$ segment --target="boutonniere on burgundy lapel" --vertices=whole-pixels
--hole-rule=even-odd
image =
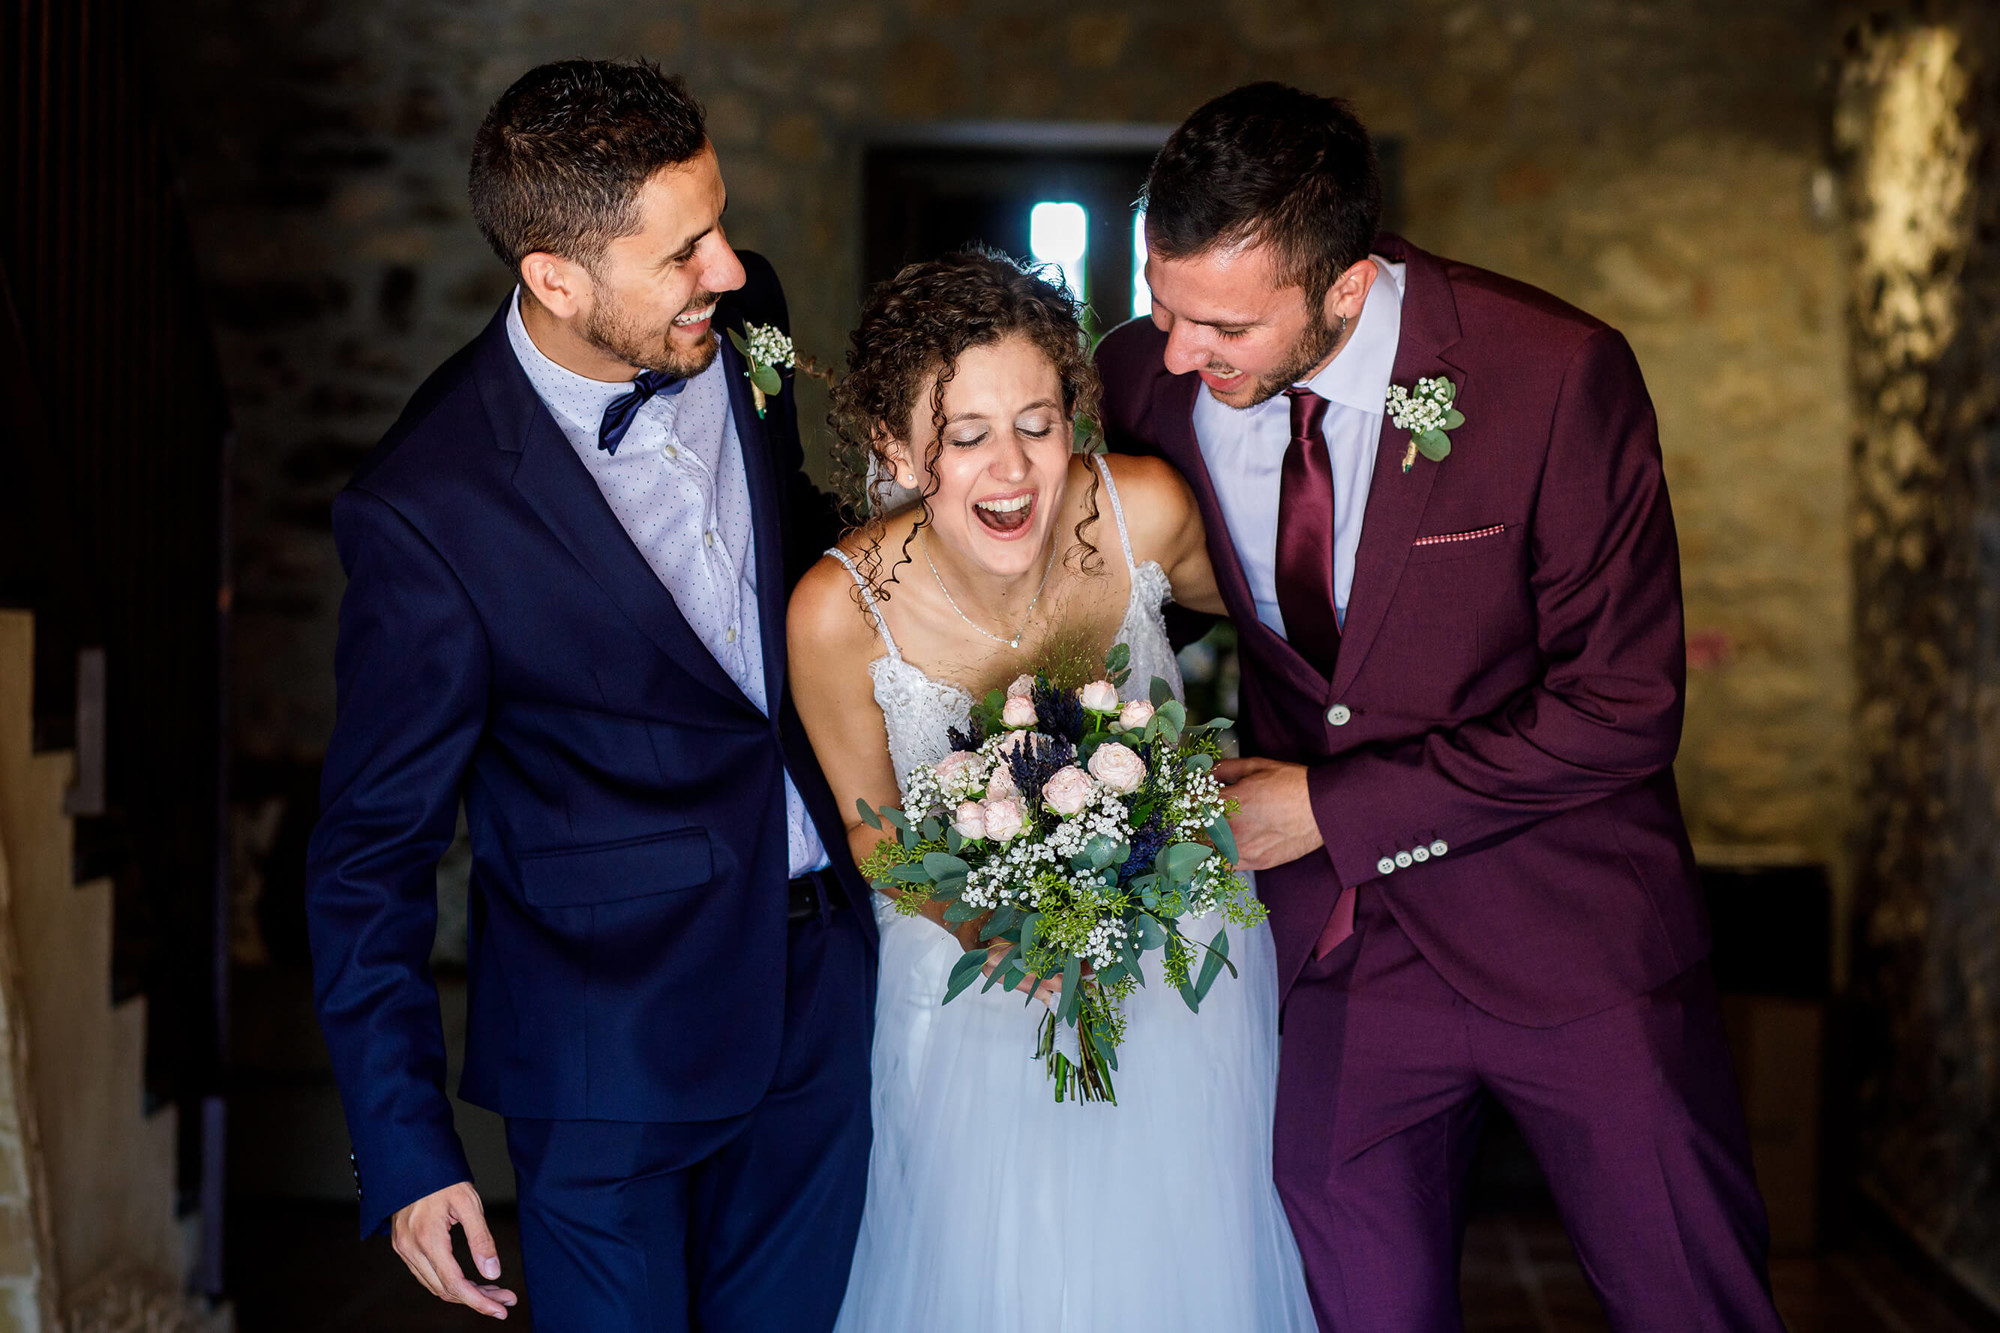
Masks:
[[[1393,425],[1410,433],[1410,441],[1402,462],[1402,472],[1409,473],[1419,453],[1434,462],[1440,462],[1450,454],[1451,444],[1447,433],[1464,424],[1466,417],[1453,406],[1457,389],[1448,378],[1419,378],[1413,390],[1392,383],[1387,392],[1387,407]]]
[[[751,323],[745,326],[748,338],[734,329],[727,330],[730,339],[749,365],[745,373],[751,382],[754,404],[759,418],[765,417],[767,399],[780,393],[783,385],[778,370],[794,368],[797,362],[794,346],[789,337],[774,326]]]

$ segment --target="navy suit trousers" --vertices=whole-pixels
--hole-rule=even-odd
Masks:
[[[852,909],[841,909],[825,924],[815,919],[792,924],[781,1063],[765,1098],[744,1116],[689,1124],[509,1118],[506,1135],[517,1176],[528,1304],[536,1333],[819,1333],[832,1327],[843,1295],[862,1210],[871,1137],[869,1066],[875,969],[873,955]]]

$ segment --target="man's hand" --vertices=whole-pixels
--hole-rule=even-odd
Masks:
[[[1241,807],[1229,821],[1244,869],[1261,870],[1288,863],[1319,849],[1324,842],[1312,809],[1305,766],[1262,758],[1224,760],[1216,765],[1214,773]]]
[[[471,1254],[481,1274],[489,1280],[499,1278],[501,1269],[497,1251],[484,1218],[482,1202],[471,1182],[461,1182],[421,1198],[396,1212],[392,1225],[392,1243],[396,1252],[423,1285],[442,1300],[465,1305],[480,1313],[503,1321],[518,1298],[511,1290],[488,1284],[474,1284],[465,1277],[454,1256],[450,1231],[453,1224],[463,1227]]]

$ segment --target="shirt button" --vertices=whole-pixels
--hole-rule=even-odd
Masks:
[[[1385,875],[1391,874],[1398,868],[1394,859],[1384,856],[1377,864],[1378,873]]]
[[[1326,719],[1332,725],[1337,727],[1347,725],[1352,717],[1352,712],[1346,705],[1336,704],[1328,709],[1326,713]]]
[[[1430,854],[1435,857],[1441,857],[1447,854],[1449,848],[1445,841],[1440,839],[1432,842],[1429,848]]]
[[[1430,853],[1427,847],[1421,845],[1412,849],[1410,854],[1414,862],[1422,863],[1430,859]]]
[[[664,454],[670,460],[677,460],[679,450],[674,446],[669,444],[664,447]]]
[[[704,534],[705,545],[711,548],[715,545],[715,534],[711,531]]]
[[[733,644],[737,638],[737,628],[733,626],[726,631],[726,642]]]

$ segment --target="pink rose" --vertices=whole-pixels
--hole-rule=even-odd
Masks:
[[[958,806],[954,815],[953,826],[960,835],[967,839],[984,839],[989,835],[985,808],[977,801],[965,801]]]
[[[1016,696],[1007,698],[1003,709],[1002,720],[1004,725],[1010,728],[1027,728],[1036,725],[1038,718],[1034,705],[1028,698]]]
[[[1021,793],[1012,776],[1011,767],[1004,762],[996,766],[987,784],[986,795],[989,800],[1003,800],[1018,799]]]
[[[1141,699],[1125,703],[1120,710],[1118,721],[1120,728],[1128,730],[1142,730],[1152,719],[1155,709],[1149,701]]]
[[[1089,804],[1094,794],[1096,783],[1086,772],[1071,764],[1059,769],[1048,778],[1043,787],[1042,796],[1045,803],[1059,814],[1066,817],[1076,815]]]
[[[984,815],[986,838],[998,842],[1008,842],[1021,831],[1025,820],[1025,810],[1019,799],[1003,798],[985,802]]]
[[[1144,762],[1137,753],[1123,744],[1108,742],[1097,747],[1088,763],[1088,772],[1113,791],[1122,794],[1128,794],[1138,789],[1147,772]]]
[[[978,767],[983,762],[977,754],[967,751],[952,751],[934,766],[934,772],[941,786],[950,786],[966,778],[965,769]]]
[[[1003,760],[1010,757],[1028,743],[1031,736],[1036,734],[1021,729],[1009,733],[1003,737],[996,748],[997,755]]]
[[[1097,680],[1083,687],[1080,694],[1083,707],[1094,712],[1106,713],[1115,712],[1121,708],[1116,687],[1109,680]]]
[[[1007,699],[1024,699],[1031,696],[1034,685],[1034,677],[1027,674],[1021,674],[1007,687],[1006,694]]]

